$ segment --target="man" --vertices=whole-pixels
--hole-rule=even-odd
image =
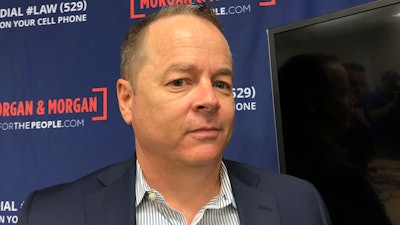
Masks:
[[[324,205],[318,193],[310,184],[299,179],[265,172],[249,166],[230,161],[222,161],[222,154],[231,136],[234,114],[234,102],[232,94],[232,57],[228,44],[221,31],[220,25],[211,8],[204,5],[181,5],[164,9],[146,18],[131,29],[128,33],[122,49],[122,78],[117,81],[117,89],[120,111],[126,123],[132,125],[135,134],[136,154],[129,160],[103,169],[72,183],[49,188],[31,194],[25,202],[20,219],[20,224],[39,225],[86,224],[90,225],[121,224],[249,224],[253,225],[262,224],[330,224]]]
[[[381,86],[370,91],[366,100],[366,114],[370,120],[371,126],[372,139],[375,145],[378,156],[393,159],[400,159],[400,140],[400,99],[399,95],[400,87],[399,83],[400,81],[400,75],[395,71],[390,70],[383,73],[381,77]]]
[[[369,85],[366,79],[367,74],[364,66],[356,63],[347,63],[342,65],[345,68],[349,85],[349,91],[353,100],[354,104],[351,111],[351,115],[349,119],[349,126],[343,136],[339,138],[339,144],[343,147],[348,150],[349,159],[365,174],[368,172],[368,165],[372,160],[375,155],[374,143],[371,138],[371,125],[366,116],[366,103]]]

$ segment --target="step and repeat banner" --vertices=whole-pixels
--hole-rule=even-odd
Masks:
[[[123,122],[118,109],[115,89],[116,81],[119,77],[119,63],[120,47],[125,34],[129,27],[152,12],[168,5],[205,2],[211,5],[222,20],[225,34],[231,45],[234,61],[235,76],[234,89],[236,117],[232,140],[225,153],[225,158],[237,160],[279,172],[279,164],[276,142],[266,29],[317,16],[372,1],[368,0],[184,0],[0,0],[0,224],[15,224],[18,220],[18,209],[25,197],[33,190],[60,183],[71,181],[102,167],[129,157],[134,151],[133,130]]]

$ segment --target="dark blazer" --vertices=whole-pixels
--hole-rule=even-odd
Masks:
[[[135,213],[135,180],[136,168],[135,163],[136,157],[130,159],[102,169],[71,183],[63,184],[36,191],[29,195],[22,207],[18,225],[130,225],[136,224]],[[241,225],[323,225],[330,224],[330,220],[319,194],[312,185],[307,182],[293,177],[266,172],[251,166],[231,161],[224,161],[227,168],[239,214]]]

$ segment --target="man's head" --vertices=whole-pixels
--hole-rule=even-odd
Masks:
[[[281,99],[282,113],[289,122],[288,125],[292,128],[297,126],[323,130],[331,136],[339,135],[346,128],[349,118],[352,101],[349,94],[348,82],[345,70],[338,59],[334,56],[322,54],[304,54],[295,56],[291,58],[283,64],[279,71],[280,97]]]
[[[399,83],[400,77],[398,73],[394,71],[387,71],[382,75],[381,80],[382,89],[388,94],[392,94],[396,91],[399,91]]]
[[[221,160],[223,150],[228,143],[231,136],[234,114],[234,102],[232,92],[233,73],[232,64],[232,58],[229,46],[219,27],[214,22],[214,16],[210,14],[212,10],[205,10],[192,5],[183,5],[175,7],[168,8],[154,16],[150,16],[146,26],[140,23],[142,31],[134,31],[141,34],[136,49],[137,53],[128,53],[131,45],[125,41],[122,59],[123,78],[118,80],[117,91],[121,113],[126,123],[131,124],[134,130],[137,156],[142,166],[151,163],[160,163],[164,162],[196,166],[214,163]]]
[[[343,65],[346,70],[347,75],[349,81],[350,91],[352,95],[355,99],[358,102],[368,89],[368,84],[366,80],[366,69],[362,65],[354,63],[347,63]]]
[[[121,71],[121,78],[132,81],[135,90],[135,82],[136,76],[139,72],[147,58],[145,53],[144,44],[149,25],[158,20],[175,15],[195,15],[210,22],[222,32],[222,28],[219,20],[211,8],[204,4],[202,5],[180,5],[163,9],[152,14],[140,21],[127,32],[122,46],[121,55],[121,63],[120,67]]]

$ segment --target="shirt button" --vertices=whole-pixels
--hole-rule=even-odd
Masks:
[[[156,194],[154,193],[149,193],[148,195],[148,199],[154,201],[156,198]]]

